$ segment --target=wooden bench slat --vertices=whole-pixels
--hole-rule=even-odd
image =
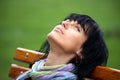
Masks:
[[[97,80],[120,80],[120,70],[117,70],[102,66],[97,66],[93,72],[90,76],[90,78]],[[26,71],[30,70],[30,68],[28,68],[20,66],[13,64],[12,63],[10,71],[9,76],[10,77],[15,79],[16,78],[22,73]]]
[[[8,76],[15,79],[21,74],[29,70],[30,70],[30,68],[22,67],[24,66],[19,66],[15,64],[12,64],[10,68],[9,75]]]
[[[120,80],[120,70],[114,69],[107,67],[101,66],[97,66],[90,76],[90,77],[94,79],[97,79],[100,80],[98,79],[103,80]]]
[[[14,59],[20,61],[25,62],[31,64],[32,64],[36,61],[40,59],[44,56],[44,53],[42,53],[35,51],[27,49],[21,48],[17,48],[16,52],[14,56]]]

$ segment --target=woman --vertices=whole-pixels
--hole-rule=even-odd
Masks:
[[[94,69],[97,65],[106,65],[107,61],[108,53],[107,48],[104,41],[102,33],[99,27],[95,21],[90,17],[86,15],[83,15],[74,13],[72,14],[71,14],[67,17],[48,34],[48,37],[46,41],[42,46],[39,51],[45,53],[45,55],[43,59],[39,61],[35,62],[36,63],[32,66],[32,70],[29,71],[23,74],[16,79],[18,80],[22,80],[28,77],[30,77],[34,80],[83,80],[84,78],[89,76],[89,75]]]

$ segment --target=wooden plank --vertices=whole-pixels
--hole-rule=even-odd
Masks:
[[[40,59],[44,56],[44,53],[41,53],[36,51],[23,48],[17,48],[16,52],[14,56],[14,59],[20,61],[25,62],[31,64],[32,64],[36,61]]]
[[[96,80],[120,80],[120,70],[107,67],[101,66],[97,66],[93,72],[91,73],[90,77]]]
[[[110,68],[101,66],[97,66],[93,72],[90,76],[90,78],[97,80],[120,80],[120,70]],[[28,68],[20,66],[13,64],[12,65],[10,70],[9,77],[10,77],[15,79],[17,77],[22,73],[30,69],[31,68]]]
[[[19,66],[15,64],[12,64],[10,68],[9,75],[8,76],[14,79],[15,79],[21,74],[29,70],[30,70],[30,68],[22,67],[24,66]]]

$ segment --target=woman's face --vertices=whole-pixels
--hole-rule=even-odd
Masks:
[[[84,32],[84,31],[81,26],[81,25],[78,24],[77,21],[75,21],[71,20],[73,21],[67,20],[64,21],[63,20],[61,24],[56,26],[48,35],[48,40],[50,44],[50,45],[54,44],[54,43],[58,45],[56,46],[60,46],[64,51],[69,52],[74,52],[79,51],[83,43],[86,41],[87,37]]]

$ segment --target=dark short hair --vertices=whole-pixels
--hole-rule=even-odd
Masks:
[[[88,37],[88,39],[83,43],[82,47],[82,51],[81,53],[83,57],[81,60],[81,58],[77,59],[78,60],[79,60],[80,63],[76,63],[76,60],[76,59],[74,59],[69,62],[71,62],[76,65],[77,69],[78,69],[76,74],[77,74],[79,79],[86,77],[90,74],[97,65],[106,65],[108,56],[108,51],[104,40],[103,35],[101,31],[101,30],[98,25],[92,18],[87,15],[78,14],[74,13],[71,14],[64,19],[65,20],[70,19],[68,20],[73,20],[78,22],[78,24],[80,24],[83,29],[85,33]],[[48,52],[49,54],[50,46],[47,40],[46,40],[44,44],[41,46],[40,51],[45,52],[46,54],[47,57]]]

